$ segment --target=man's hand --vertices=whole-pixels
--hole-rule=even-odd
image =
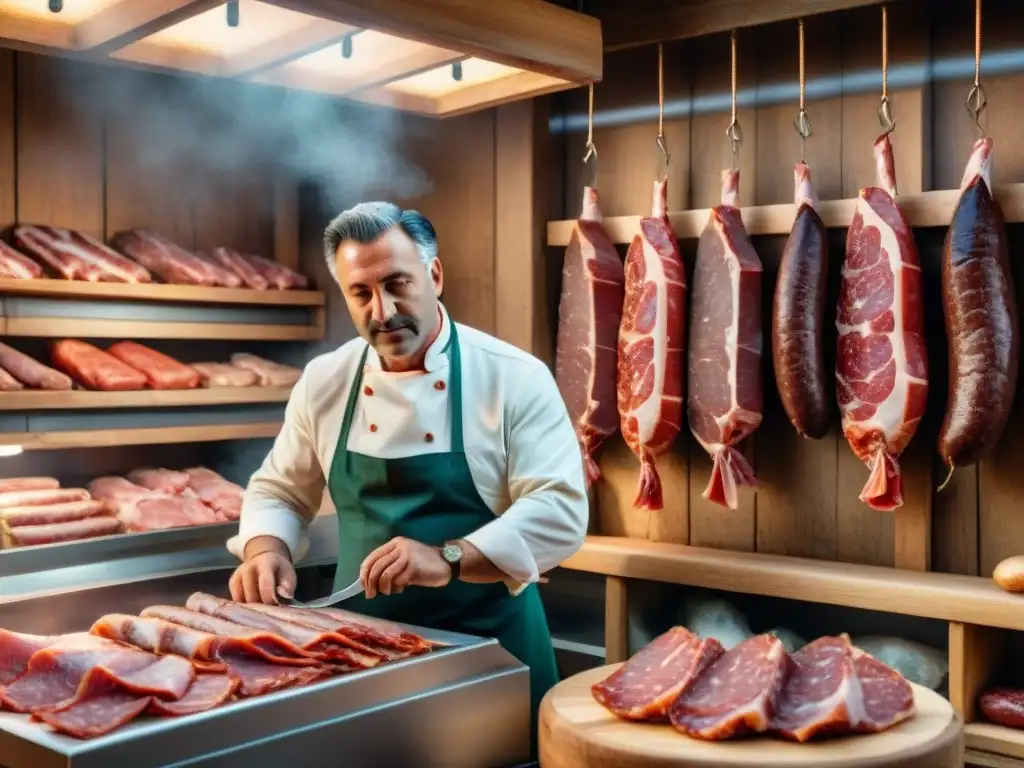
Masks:
[[[397,537],[367,555],[361,565],[359,577],[365,589],[365,596],[370,600],[378,594],[388,595],[401,593],[406,586],[442,587],[448,584],[451,578],[451,567],[443,558],[439,549],[402,537]]]
[[[228,582],[232,599],[238,602],[261,602],[267,604],[278,604],[278,595],[288,598],[293,597],[297,582],[297,576],[286,545],[279,540],[268,537],[258,537],[249,542],[246,547],[246,559],[235,571]]]

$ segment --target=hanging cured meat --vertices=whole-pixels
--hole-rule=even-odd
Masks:
[[[828,273],[828,252],[826,227],[817,211],[818,200],[811,182],[810,169],[801,161],[794,168],[796,217],[783,254],[776,284],[772,315],[772,344],[774,371],[779,395],[788,417],[799,434],[811,438],[822,438],[828,430],[832,397],[826,386],[823,341],[823,323]]]
[[[961,184],[962,193],[945,240],[942,265],[943,304],[949,356],[949,387],[945,418],[940,435],[939,452],[951,475],[955,467],[973,464],[992,449],[1004,430],[1013,403],[1018,375],[1019,336],[1018,319],[1003,214],[991,191],[991,138],[981,138],[974,144]]]
[[[887,133],[874,142],[878,186],[862,189],[858,197],[855,214],[848,232],[836,322],[838,333],[836,384],[844,434],[854,452],[871,470],[859,498],[877,510],[892,510],[902,506],[902,479],[898,459],[916,431],[925,408],[928,386],[928,364],[924,338],[920,263],[912,231],[894,199],[897,193],[893,156]]]
[[[626,283],[624,304],[618,342],[618,407],[623,438],[642,463],[634,507],[655,510],[663,508],[661,483],[655,464],[656,457],[670,447],[680,430],[682,417],[683,368],[686,326],[685,309],[685,273],[678,243],[667,216],[667,178],[654,183],[652,216],[640,219],[639,230],[628,250],[625,269]]]
[[[688,377],[689,381],[688,412],[690,429],[703,448],[712,456],[714,464],[709,484],[702,494],[704,498],[732,509],[738,508],[738,485],[757,486],[753,470],[736,446],[760,425],[762,418],[762,375],[761,371],[762,329],[761,300],[762,266],[746,232],[737,205],[739,170],[723,171],[722,205],[712,209],[708,223],[700,238],[694,275],[690,329]]]
[[[603,228],[596,190],[585,186],[581,216],[575,224],[564,258],[556,353],[556,382],[573,423],[581,448],[588,480],[592,483],[600,478],[600,471],[593,457],[596,450],[618,426],[615,389],[618,334],[623,302],[624,280],[623,264],[611,240]]]

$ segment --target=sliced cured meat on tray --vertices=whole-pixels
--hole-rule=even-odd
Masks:
[[[0,710],[24,714],[61,733],[83,739],[107,734],[140,716],[179,717],[206,711],[235,699],[266,695],[428,651],[433,644],[399,627],[356,614],[271,606],[249,606],[197,592],[187,603],[199,610],[174,606],[151,606],[140,615],[110,614],[99,618],[88,631],[58,636],[39,636],[0,630]]]
[[[683,627],[674,627],[651,642],[605,678],[591,685],[592,699],[621,720],[663,722],[666,715],[674,730],[700,741],[724,741],[762,733],[801,743],[817,737],[880,733],[914,716],[915,710],[914,689],[900,674],[851,643],[847,635],[821,637],[790,655],[774,633],[755,635],[726,652],[716,640],[704,640]]]

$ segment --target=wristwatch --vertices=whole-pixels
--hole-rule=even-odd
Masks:
[[[463,551],[456,543],[446,542],[441,549],[442,556],[449,565],[451,569],[451,580],[456,581],[460,579],[461,564],[461,560],[463,556]]]

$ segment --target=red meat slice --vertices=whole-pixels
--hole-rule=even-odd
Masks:
[[[713,639],[704,640],[683,627],[674,627],[643,648],[606,679],[592,686],[592,694],[599,703],[618,717],[629,720],[663,719],[673,702],[696,681],[701,673],[723,653],[724,649],[718,641]]]
[[[776,701],[789,674],[789,658],[780,640],[770,633],[751,638],[720,656],[670,708],[669,714],[672,726],[693,737],[706,740],[723,740],[748,733],[763,732],[768,729]]]

